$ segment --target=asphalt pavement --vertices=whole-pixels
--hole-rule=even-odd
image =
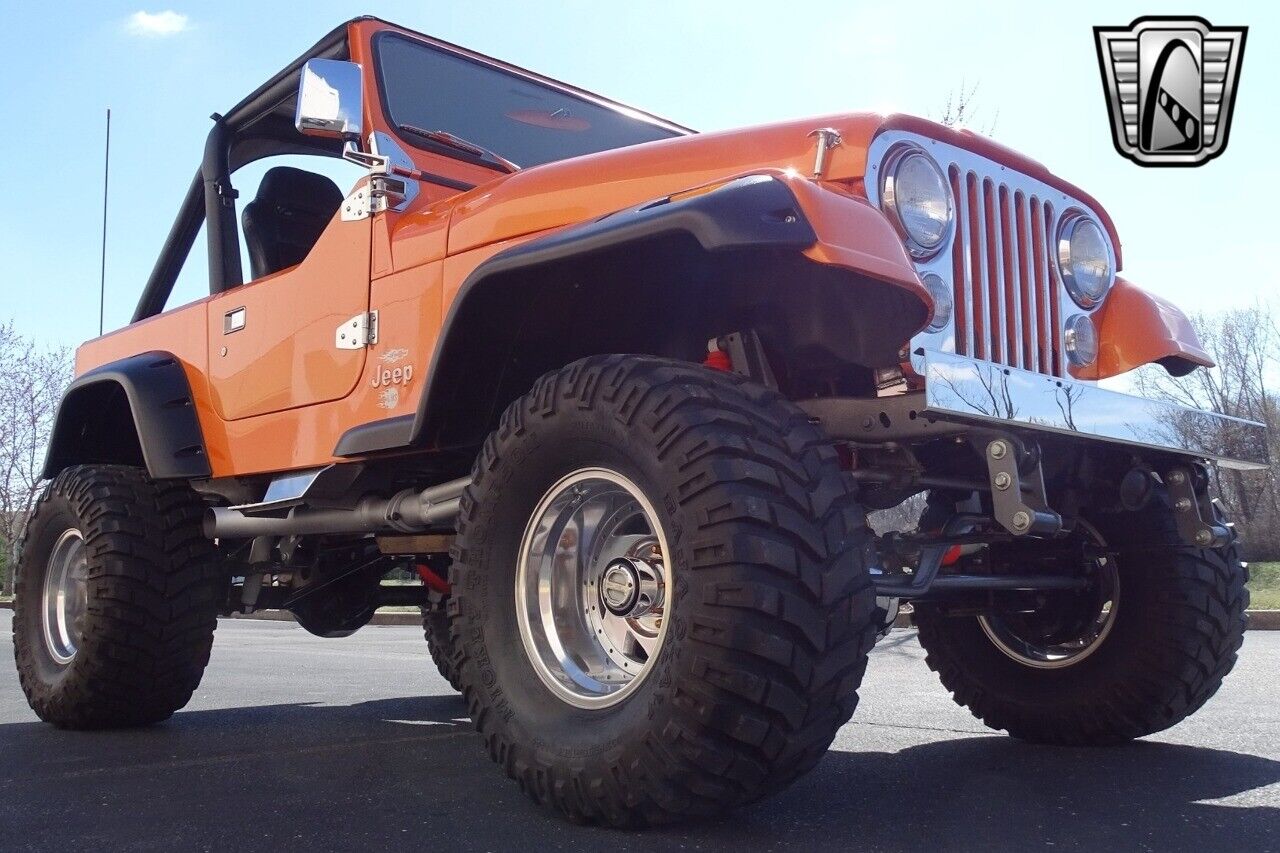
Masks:
[[[11,662],[11,613],[0,610],[0,849],[73,851],[306,850],[540,851],[544,850],[839,851],[882,850],[1280,850],[1280,632],[1249,632],[1239,664],[1218,695],[1196,716],[1167,732],[1118,749],[1028,747],[987,729],[951,701],[924,664],[912,630],[896,631],[874,651],[857,713],[815,771],[776,797],[727,817],[658,831],[630,833],[571,825],[527,801],[483,753],[458,695],[433,671],[420,631],[405,627],[371,627],[346,640],[317,640],[289,622],[222,621],[209,670],[192,703],[166,724],[138,732],[66,733],[38,722],[24,701]]]

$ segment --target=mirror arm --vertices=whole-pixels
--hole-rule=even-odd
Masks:
[[[379,154],[375,151],[363,151],[357,139],[348,139],[344,145],[342,155],[343,159],[365,168],[373,172],[381,173],[387,170],[389,162],[389,157]]]

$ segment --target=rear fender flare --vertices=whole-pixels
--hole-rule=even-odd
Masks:
[[[180,361],[169,352],[153,351],[114,361],[83,373],[70,384],[58,409],[42,474],[49,479],[70,465],[93,463],[143,465],[153,479],[189,479],[210,477],[211,470],[188,379]]]

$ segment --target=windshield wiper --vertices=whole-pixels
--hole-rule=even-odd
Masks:
[[[483,147],[445,131],[439,130],[429,130],[407,124],[399,124],[397,129],[451,148],[468,153],[482,160],[482,165],[509,173],[519,172],[520,166]]]

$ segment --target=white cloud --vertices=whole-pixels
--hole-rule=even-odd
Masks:
[[[189,22],[188,16],[169,10],[157,12],[136,11],[127,19],[127,30],[131,35],[146,37],[167,37],[188,30]]]

